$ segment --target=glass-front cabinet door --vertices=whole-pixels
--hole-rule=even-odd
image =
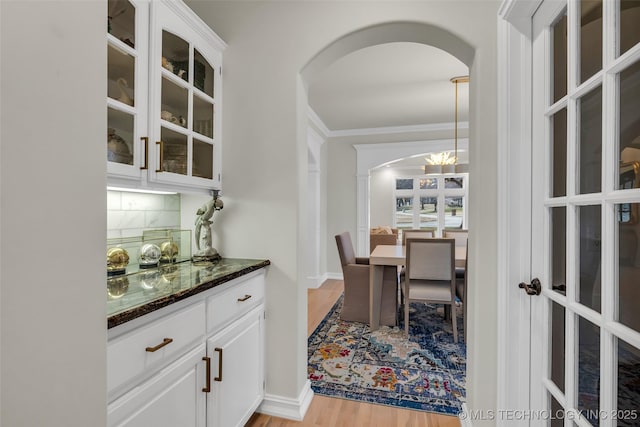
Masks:
[[[531,395],[532,408],[544,417],[531,420],[530,426],[640,426],[640,220],[640,71],[640,2],[621,0],[544,0],[533,17],[532,240],[532,277],[540,277],[540,293],[531,300],[532,322]]]
[[[152,2],[151,7],[151,19],[152,25],[151,38],[150,73],[153,85],[150,90],[150,120],[153,150],[150,159],[150,179],[155,182],[202,188],[220,188],[221,181],[220,108],[221,103],[220,78],[223,42],[193,14],[194,22],[188,22],[172,9],[176,6],[170,2]]]
[[[147,133],[148,87],[148,0],[108,0],[107,45],[107,148],[108,171],[111,176],[126,178],[140,179],[146,164]]]

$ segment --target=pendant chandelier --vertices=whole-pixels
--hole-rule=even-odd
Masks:
[[[455,117],[454,140],[454,153],[452,156],[450,151],[430,154],[426,159],[426,163],[424,168],[425,174],[449,174],[462,172],[466,172],[466,165],[458,165],[458,83],[469,83],[469,76],[461,76],[450,79],[451,82],[455,84]]]

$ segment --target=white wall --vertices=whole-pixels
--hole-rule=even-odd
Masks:
[[[306,292],[300,258],[300,231],[306,229],[300,188],[306,188],[306,151],[305,126],[306,108],[301,107],[298,76],[307,63],[327,46],[347,34],[376,24],[395,21],[425,22],[448,30],[475,48],[475,56],[470,64],[471,84],[470,164],[480,165],[470,171],[481,183],[482,193],[471,193],[469,204],[471,219],[479,230],[470,239],[470,268],[473,272],[471,283],[487,283],[481,295],[471,290],[470,297],[475,302],[469,311],[475,339],[470,343],[469,404],[471,408],[491,408],[495,405],[496,353],[495,321],[496,243],[496,23],[497,1],[349,2],[196,1],[187,2],[229,45],[225,53],[224,84],[225,102],[223,119],[225,196],[234,207],[234,214],[226,217],[225,226],[235,237],[224,245],[228,256],[268,257],[272,262],[267,279],[267,393],[296,399],[306,381],[306,306]],[[355,150],[329,141],[327,145],[327,256],[333,253],[334,244],[329,243],[338,231],[355,229]]]
[[[0,424],[4,426],[40,426],[81,427],[106,425],[106,311],[105,284],[106,186],[105,142],[106,128],[106,2],[50,1],[5,1],[0,2],[1,75],[0,194],[1,199],[0,244],[0,388]]]
[[[142,236],[143,230],[156,229],[174,229],[181,228],[181,194],[152,194],[118,191],[107,191],[107,238]],[[188,229],[193,230],[191,223]],[[192,214],[195,219],[195,211]]]
[[[383,226],[393,226],[394,202],[393,190],[397,174],[394,169],[384,167],[370,172],[370,202],[369,206],[370,212],[370,227]]]

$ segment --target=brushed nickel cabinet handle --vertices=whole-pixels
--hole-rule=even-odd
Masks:
[[[222,382],[222,378],[223,360],[223,349],[221,348],[215,348],[214,350],[219,353],[218,368],[218,376],[214,378],[214,381],[221,382]]]
[[[238,298],[237,301],[239,302],[243,302],[251,298],[253,296],[246,294],[245,295],[245,296],[241,298]]]
[[[173,342],[173,339],[171,338],[164,338],[162,343],[159,344],[153,347],[146,347],[145,351],[148,352],[155,352],[160,349]]]
[[[140,169],[143,170],[147,170],[148,168],[148,148],[149,150],[148,143],[148,137],[141,137],[141,139],[144,143],[144,166],[141,166]]]
[[[162,140],[159,141],[156,141],[156,145],[159,145],[159,168],[157,168],[155,172],[164,172],[163,165],[164,144]]]
[[[202,360],[205,361],[206,365],[206,384],[204,388],[202,390],[203,392],[208,393],[211,391],[211,358],[209,357],[203,357]]]

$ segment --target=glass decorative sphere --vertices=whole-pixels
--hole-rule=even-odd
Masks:
[[[144,289],[149,290],[157,288],[159,284],[161,277],[160,273],[157,271],[152,271],[141,273],[140,286]]]
[[[107,293],[110,299],[116,299],[120,298],[125,295],[127,291],[129,286],[129,282],[128,277],[124,276],[125,277],[116,277],[112,278],[107,281]]]
[[[107,271],[110,272],[120,271],[124,271],[129,262],[129,256],[126,250],[122,248],[118,247],[108,248],[107,255]]]
[[[140,267],[148,267],[157,265],[160,259],[161,255],[161,251],[159,246],[155,244],[151,243],[146,244],[142,245],[138,259]]]
[[[161,251],[161,255],[160,262],[166,263],[171,262],[175,262],[178,254],[179,249],[177,244],[172,241],[164,241],[160,246]]]

